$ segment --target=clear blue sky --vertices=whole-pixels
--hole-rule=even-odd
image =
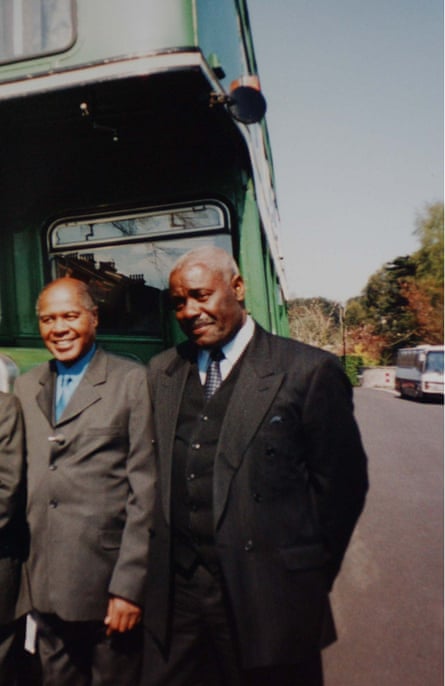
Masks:
[[[411,253],[419,247],[414,232],[417,215],[430,203],[443,200],[444,181],[443,176],[443,6],[440,0],[250,0],[248,4],[262,89],[268,104],[267,117],[276,174],[278,201],[281,219],[281,242],[290,294],[299,297],[321,296],[340,301],[359,295],[371,274],[393,258]]]

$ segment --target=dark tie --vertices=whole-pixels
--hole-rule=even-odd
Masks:
[[[216,348],[211,351],[208,365],[204,387],[204,394],[207,401],[214,394],[221,384],[222,380],[220,366],[220,361],[225,357],[220,348]]]
[[[57,398],[56,405],[56,422],[61,417],[69,399],[70,390],[70,386],[72,379],[72,377],[63,374],[60,380],[60,391]]]

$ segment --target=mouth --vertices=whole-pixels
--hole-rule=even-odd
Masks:
[[[52,341],[52,345],[58,350],[67,350],[71,348],[73,344],[73,340],[70,339],[68,340]]]
[[[191,325],[190,330],[193,335],[194,336],[198,336],[205,332],[212,324],[212,322],[210,321],[197,321],[199,322],[195,322]]]

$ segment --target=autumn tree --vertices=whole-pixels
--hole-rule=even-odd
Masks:
[[[371,276],[361,296],[349,302],[347,320],[349,341],[357,340],[356,346],[369,345],[369,351],[379,355],[381,362],[390,362],[394,360],[397,349],[403,346],[413,346],[420,343],[443,343],[443,256],[444,242],[443,233],[444,211],[443,204],[437,203],[427,207],[422,215],[417,218],[415,234],[419,237],[420,245],[419,250],[410,255],[397,257]]]
[[[394,362],[398,348],[413,346],[419,343],[443,344],[444,268],[444,203],[436,203],[426,207],[417,219],[415,233],[420,243],[419,249],[411,255],[399,256],[384,265],[370,277],[361,295],[350,299],[344,308],[341,304],[323,298],[295,299],[289,303],[289,312],[291,335],[307,343],[330,350],[339,355],[359,355],[365,360],[387,364]]]
[[[421,246],[419,250],[412,255],[412,260],[415,267],[415,277],[407,278],[401,285],[401,294],[407,300],[409,308],[415,320],[417,338],[424,343],[435,344],[443,344],[444,318],[444,294],[443,290],[444,280],[444,206],[440,202],[426,208],[424,214],[419,216],[417,220],[416,234],[419,238]]]

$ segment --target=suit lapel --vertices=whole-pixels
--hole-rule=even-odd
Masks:
[[[58,426],[67,423],[77,416],[94,403],[101,399],[100,386],[106,382],[107,374],[107,358],[105,352],[99,348],[95,354],[87,368],[84,375],[64,411],[57,424]]]
[[[100,385],[106,381],[107,373],[107,360],[106,355],[103,350],[98,350],[91,361],[78,387],[74,393],[58,422],[55,422],[54,413],[54,401],[57,372],[54,360],[51,360],[39,379],[41,388],[36,397],[38,405],[50,424],[54,426],[59,426],[66,423],[76,417],[92,404],[96,402],[101,398]]]
[[[214,520],[216,529],[225,507],[232,478],[240,466],[244,455],[264,417],[273,401],[283,381],[284,372],[276,372],[270,359],[268,334],[257,326],[253,339],[241,361],[240,373],[226,412],[216,454],[214,480]]]
[[[54,360],[51,360],[46,366],[39,380],[41,387],[36,397],[37,403],[49,424],[53,425],[55,424],[54,415],[54,401],[56,377],[57,375]]]

